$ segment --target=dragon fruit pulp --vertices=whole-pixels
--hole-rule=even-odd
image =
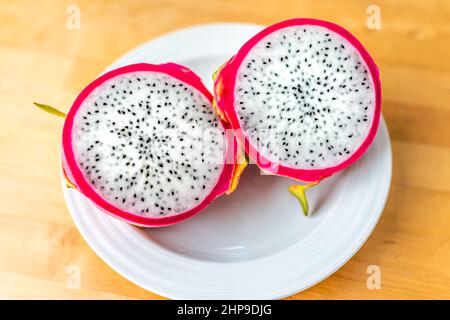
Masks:
[[[324,21],[312,19],[292,19],[268,27],[246,42],[239,52],[221,67],[214,76],[215,104],[222,118],[230,123],[240,144],[261,169],[267,172],[315,184],[319,181],[351,165],[365,152],[375,137],[380,119],[381,91],[378,69],[367,51],[355,37],[338,25]],[[308,209],[304,192],[312,184],[291,186],[288,190],[299,199],[306,214]]]
[[[236,141],[232,135],[225,133],[230,126],[218,118],[212,107],[212,96],[193,72],[186,68],[172,63],[159,65],[136,64],[118,68],[101,76],[86,87],[75,100],[65,120],[62,139],[63,171],[69,185],[77,189],[105,212],[133,224],[151,227],[171,225],[196,214],[221,194],[231,192],[235,187],[242,168],[237,161],[239,154]]]

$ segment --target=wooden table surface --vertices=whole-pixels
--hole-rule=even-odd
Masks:
[[[392,1],[324,1],[236,0],[206,1],[194,0],[92,1],[88,0],[50,1],[10,1],[0,0],[0,289],[0,298],[103,299],[147,299],[162,298],[131,283],[115,272],[97,257],[84,241],[71,220],[61,192],[59,172],[62,122],[35,109],[31,103],[36,100],[59,106],[66,110],[81,89],[121,54],[147,40],[178,28],[204,23],[231,21],[269,24],[292,17],[312,17],[330,20],[342,25],[355,34],[366,46],[381,69],[383,92],[383,112],[389,128],[393,147],[393,177],[390,195],[381,220],[363,248],[335,274],[312,288],[290,297],[294,299],[385,298],[450,298],[450,23],[450,1]],[[381,288],[370,290],[366,287],[367,269],[371,265],[379,266],[381,273]],[[367,9],[370,4],[378,5],[381,13],[381,29],[367,28]],[[68,9],[72,3],[80,7],[80,29],[67,29]],[[70,265],[79,267],[81,278],[80,289],[70,285]]]

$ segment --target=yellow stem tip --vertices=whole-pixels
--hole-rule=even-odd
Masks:
[[[302,208],[303,212],[305,216],[308,216],[309,212],[309,207],[305,191],[309,188],[318,184],[321,181],[316,181],[318,182],[314,182],[307,185],[293,185],[289,186],[288,190],[299,202]]]
[[[47,112],[54,115],[64,118],[66,118],[67,115],[64,113],[53,107],[48,105],[35,102],[33,102],[34,105]]]

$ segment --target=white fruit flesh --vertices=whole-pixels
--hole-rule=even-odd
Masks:
[[[373,81],[367,66],[360,54],[349,42],[340,35],[323,27],[307,25],[284,28],[276,31],[267,36],[251,49],[238,69],[234,91],[235,105],[240,126],[252,145],[266,158],[283,166],[301,169],[322,169],[332,167],[345,161],[360,147],[369,133],[374,116],[375,104],[375,93]]]
[[[130,73],[118,76],[105,82],[91,92],[81,105],[75,117],[72,133],[72,143],[76,161],[86,180],[105,200],[122,210],[146,217],[160,217],[176,215],[193,208],[204,200],[216,184],[224,166],[224,131],[209,101],[201,92],[179,80],[162,73],[145,71]]]

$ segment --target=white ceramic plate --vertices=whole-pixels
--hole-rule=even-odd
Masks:
[[[139,286],[169,298],[188,299],[272,299],[285,297],[305,289],[328,277],[352,257],[368,238],[380,217],[389,191],[391,176],[391,152],[389,136],[383,120],[378,133],[371,148],[358,162],[348,169],[326,180],[309,191],[312,216],[304,217],[297,201],[288,192],[289,179],[272,176],[262,176],[254,165],[247,169],[237,190],[232,195],[219,198],[203,212],[181,224],[160,229],[141,229],[112,218],[101,212],[78,192],[62,186],[69,210],[79,230],[87,242],[100,257],[116,271]],[[234,54],[244,42],[261,29],[261,26],[245,24],[211,24],[180,30],[158,38],[133,50],[115,62],[110,68],[137,62],[161,63],[171,61],[187,66],[203,77],[205,84],[212,88],[211,73]]]

